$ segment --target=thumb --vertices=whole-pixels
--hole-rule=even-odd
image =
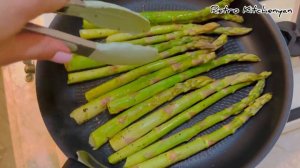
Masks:
[[[15,37],[8,40],[5,44],[1,45],[0,50],[0,64],[2,65],[23,60],[35,59],[40,60],[49,60],[58,63],[65,63],[71,60],[72,56],[69,49],[62,41],[46,36],[26,31],[23,31],[15,36]]]

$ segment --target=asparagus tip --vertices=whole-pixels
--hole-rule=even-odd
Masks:
[[[239,23],[243,23],[244,21],[244,17],[239,15],[237,15],[237,20],[235,20]]]
[[[245,54],[244,56],[237,60],[239,61],[243,61],[258,62],[262,60],[256,55],[252,54],[251,54]]]
[[[76,111],[72,111],[74,112],[71,112],[69,116],[70,116],[70,118],[74,119],[75,122],[79,125],[80,125],[84,122],[80,120],[79,121],[77,114],[76,116]]]
[[[271,93],[267,93],[263,96],[268,100],[272,99],[273,95]]]
[[[249,33],[253,31],[253,28],[244,28],[245,34]]]
[[[272,72],[268,71],[267,71],[260,73],[260,77],[261,75],[264,79],[269,77],[270,75],[271,77]]]

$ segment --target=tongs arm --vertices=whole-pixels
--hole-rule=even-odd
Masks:
[[[26,30],[37,33],[45,35],[64,41],[67,46],[69,47],[72,52],[75,52],[79,54],[83,54],[88,55],[94,51],[96,47],[96,45],[94,42],[87,40],[83,39],[79,37],[62,32],[57,30],[51,29],[37,25],[32,23],[28,23],[24,28]]]

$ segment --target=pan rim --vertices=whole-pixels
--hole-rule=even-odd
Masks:
[[[246,163],[245,167],[254,167],[261,163],[270,152],[278,140],[288,120],[291,108],[292,101],[293,97],[294,81],[293,75],[292,64],[290,58],[290,53],[286,44],[284,38],[281,33],[279,28],[275,22],[271,17],[271,16],[266,14],[263,14],[259,15],[268,27],[267,27],[272,33],[274,37],[274,39],[276,39],[275,43],[277,43],[280,48],[277,49],[280,50],[283,60],[283,65],[285,70],[286,86],[285,91],[286,89],[285,97],[283,105],[283,111],[285,111],[282,115],[279,121],[279,123],[273,131],[271,139],[265,142],[265,145],[259,150],[258,155],[255,156],[252,161],[248,162],[248,164]],[[247,4],[248,3],[253,6],[256,5],[261,6],[257,1],[253,1],[247,0]]]

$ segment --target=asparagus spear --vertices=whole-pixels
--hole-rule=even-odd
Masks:
[[[119,32],[117,30],[109,29],[81,29],[79,32],[81,38],[88,39],[107,38],[105,37],[107,37],[117,33]]]
[[[238,23],[242,23],[244,22],[244,18],[243,17],[239,15],[227,14],[211,14],[208,16],[203,18],[203,17],[192,21],[192,22],[199,23],[214,19],[221,19],[234,22]],[[187,22],[181,22],[184,23],[192,23],[189,21]]]
[[[215,46],[211,43],[203,41],[194,41],[196,42],[192,42],[178,46],[173,47],[170,49],[163,52],[159,54],[159,58],[164,58],[169,57],[176,54],[185,52],[189,50],[202,49],[213,50],[217,47]]]
[[[139,83],[144,82],[143,79],[145,78],[141,78],[137,80],[140,81],[140,82],[134,82],[118,88],[110,92],[109,92],[102,96],[74,110],[70,115],[71,118],[75,119],[75,121],[79,124],[81,124],[90,119],[94,117],[106,109],[106,106],[108,102],[115,99],[120,97],[138,90],[142,87],[144,87]],[[142,69],[138,68],[135,70],[140,69],[139,71],[132,70],[136,72],[134,73],[130,73],[126,75],[126,74],[116,78],[109,82],[108,84],[112,83],[116,85],[117,85],[124,81],[125,80],[129,80],[135,77],[156,66],[155,64],[153,67],[151,66],[147,69]],[[174,63],[176,64],[179,60],[184,58],[184,60],[186,56],[192,55],[193,58],[194,56],[194,60],[198,59],[202,59],[201,57],[203,52],[207,52],[205,51],[197,51],[195,52],[176,57],[168,59],[165,63],[170,64]],[[211,59],[212,54],[203,57],[205,63],[209,59]],[[168,73],[172,71],[171,66],[168,69]],[[112,87],[109,85],[103,85],[106,87]],[[199,58],[195,57],[200,54]],[[188,64],[184,64],[185,67]],[[179,71],[178,69],[174,71]],[[178,66],[181,67],[183,66]]]
[[[100,68],[85,71],[69,73],[68,76],[68,84],[73,84],[77,83],[91,80],[99,78],[101,78],[117,74],[119,73],[128,71],[138,67],[140,66],[134,65],[115,65],[111,66],[108,66]]]
[[[187,81],[183,83],[180,83],[173,87],[161,93],[154,96],[146,101],[135,106],[127,110],[109,121],[97,129],[97,135],[104,135],[100,137],[104,139],[105,143],[108,139],[105,137],[111,137],[118,132],[127,126],[140,118],[154,109],[158,107],[168,101],[171,100],[180,94],[195,89],[200,88],[212,82],[213,80],[209,78],[204,76],[200,76],[200,77],[195,78]]]
[[[119,42],[132,40],[141,38],[151,36],[165,34],[170,33],[176,31],[178,31],[184,28],[192,27],[194,25],[188,25],[175,24],[171,25],[162,25],[154,26],[151,28],[149,32],[142,33],[138,34],[122,33],[115,34],[110,36],[106,39],[106,42]]]
[[[73,53],[73,57],[71,61],[65,64],[65,69],[69,72],[77,71],[82,70],[88,69],[101,67],[105,65],[105,64],[95,61],[87,57],[74,54]]]
[[[180,39],[177,39],[162,43],[153,45],[152,47],[156,48],[159,52],[162,52],[167,50],[175,46],[179,46],[187,43],[200,40],[203,41],[209,42],[213,42],[215,40],[211,37],[205,36],[193,36],[195,37],[190,36],[186,36]]]
[[[110,92],[84,105],[76,109],[72,112],[70,116],[79,124],[81,124],[85,122],[99,114],[104,110],[106,109],[106,106],[108,102],[114,99],[111,95],[118,93],[122,96],[126,95],[128,93],[120,93],[118,88],[115,90]],[[225,64],[236,61],[243,62],[256,62],[261,60],[256,55],[248,54],[231,54],[222,57],[209,63],[203,65],[192,69],[182,73],[182,77],[186,79],[193,77],[202,73],[210,70]],[[100,139],[100,146],[108,140],[106,139],[102,140]],[[117,81],[115,82],[120,82],[121,80]]]
[[[163,42],[179,38],[186,36],[193,36],[198,35],[209,32],[220,26],[220,25],[214,22],[210,23],[208,23],[204,25],[196,25],[191,27],[185,28],[180,31],[176,31],[171,33],[160,35],[149,37],[147,37],[135,40],[127,41],[129,43],[143,45],[149,45]]]
[[[247,34],[252,31],[252,28],[240,27],[220,27],[218,28],[217,28],[211,32],[210,32],[206,34],[225,34],[229,36],[234,36],[243,35]]]
[[[118,151],[110,156],[109,157],[109,162],[113,164],[114,164],[122,160],[136,152],[140,151],[141,150],[157,140],[167,133],[166,131],[170,131],[169,130],[168,127],[164,129],[160,129],[160,128],[164,128],[160,126],[160,127],[154,129],[149,133],[131,144],[126,146],[123,148],[116,146],[112,146],[113,150]],[[226,92],[221,91],[215,94],[219,94],[220,96],[212,96],[217,97],[215,101],[214,99],[213,102],[209,102],[210,104],[203,107],[199,110],[199,112],[215,102],[229,94],[236,91],[238,89],[245,86],[245,84],[238,84],[240,85],[235,85],[230,87],[230,89],[222,89],[226,91]],[[128,159],[127,158],[127,162],[131,163],[132,161]],[[211,99],[210,97],[203,101],[208,102],[205,100],[209,99],[211,100]],[[138,163],[132,164],[130,165],[134,165],[140,163],[139,161]],[[140,156],[144,156],[142,155],[137,155]],[[168,129],[168,130],[164,130],[167,129]],[[126,166],[129,167],[131,166]]]
[[[210,7],[207,7],[198,11],[189,11],[181,12],[183,11],[176,12],[178,11],[170,12],[171,11],[167,12],[166,11],[160,12],[162,11],[154,12],[142,12],[141,14],[149,20],[152,25],[162,24],[173,23],[189,23],[191,22],[200,20],[201,21],[208,19],[209,19],[213,16],[215,16],[215,14],[212,14],[211,11]],[[234,1],[235,0],[222,0],[215,5],[218,5],[219,7],[223,7],[227,5],[228,5]]]
[[[123,130],[110,139],[110,144],[115,147],[121,148],[133,142],[139,138],[144,135],[157,126],[163,123],[174,116],[191,106],[197,102],[202,100],[214,93],[228,86],[234,85],[239,83],[255,81],[257,80],[264,79],[271,74],[268,72],[264,72],[258,75],[254,73],[240,73],[235,75],[229,76],[223,79],[214,82],[196,91],[186,95],[181,98],[158,110],[154,112],[145,118]]]
[[[148,145],[154,142],[166,134],[191,118],[209,106],[205,104],[207,103],[212,104],[211,101],[214,100],[214,96],[218,97],[217,94],[222,94],[223,91],[228,92],[233,92],[241,87],[248,84],[242,84],[236,85],[226,88],[196,105],[177,116],[171,119],[171,120],[156,128],[146,135],[132,144],[126,147],[114,154],[109,157],[109,160],[115,163],[115,162],[128,156],[126,163],[124,167],[131,167],[135,165],[150,159],[180,144],[189,140],[204,130],[220,122],[225,120],[229,117],[237,114],[240,112],[256,99],[260,96],[263,91],[265,84],[265,79],[259,81],[246,98],[242,99],[240,102],[233,105],[215,114],[208,117],[189,128],[179,132],[163,140],[161,140],[149,146]],[[147,146],[147,148],[143,148]],[[134,154],[130,156],[130,154]],[[135,148],[132,147],[135,146]]]
[[[111,80],[92,89],[87,92],[86,92],[85,96],[88,101],[90,101],[110,91],[130,82],[142,76],[157,70],[166,68],[170,65],[179,63],[183,61],[188,58],[207,53],[207,51],[200,51],[202,50],[194,52],[188,53],[171,58],[159,61],[142,66],[129,72]]]
[[[133,167],[140,168],[154,168],[152,167],[158,168],[167,167],[177,162],[185,159],[215,144],[221,140],[235,133],[237,129],[238,129],[249,120],[252,116],[256,115],[261,108],[268,102],[271,100],[272,96],[271,94],[265,94],[259,98],[252,104],[244,110],[241,114],[236,117],[229,123],[223,126],[219,129],[209,134],[200,137],[191,142],[188,143],[175,148],[169,151],[151,159],[139,164]]]

